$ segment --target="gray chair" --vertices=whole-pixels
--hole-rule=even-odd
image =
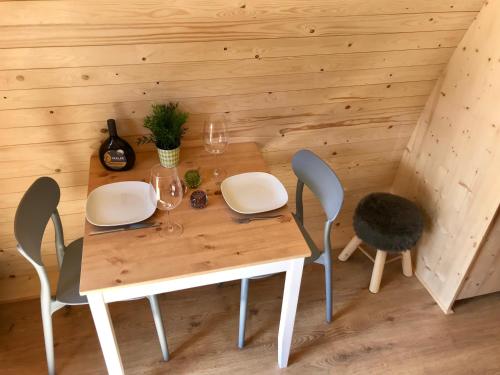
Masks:
[[[322,264],[325,269],[326,315],[326,321],[331,323],[332,315],[331,265],[331,245],[330,234],[332,225],[342,206],[344,197],[344,192],[341,183],[332,169],[316,155],[308,150],[299,150],[292,159],[292,168],[298,179],[296,190],[296,212],[293,216],[311,251],[311,256],[305,259],[305,264],[316,263]],[[318,248],[304,226],[304,213],[302,200],[304,185],[308,187],[319,200],[326,215],[326,221],[324,225],[323,246],[323,251]],[[241,284],[238,348],[243,348],[245,339],[245,329],[247,310],[249,279],[242,279]]]
[[[14,223],[15,236],[18,242],[17,249],[34,267],[40,279],[41,289],[40,297],[43,328],[48,370],[48,374],[55,374],[55,367],[52,322],[51,317],[54,312],[67,305],[78,305],[87,304],[87,298],[79,294],[80,275],[83,239],[78,239],[72,242],[67,247],[64,243],[62,224],[57,209],[60,197],[60,188],[52,178],[42,177],[35,181],[25,193],[17,209]],[[51,296],[51,290],[48,277],[41,256],[41,243],[49,218],[53,222],[55,230],[55,239],[57,259],[60,270],[56,294],[55,298]],[[168,348],[159,306],[157,296],[148,296],[164,360],[168,361]]]

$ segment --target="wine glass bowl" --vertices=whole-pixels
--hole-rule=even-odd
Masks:
[[[216,156],[216,167],[214,168],[213,175],[216,181],[216,182],[220,182],[222,178],[225,174],[225,171],[217,167],[219,163],[218,159],[218,155],[221,155],[225,150],[228,144],[229,139],[227,132],[226,122],[222,119],[211,119],[206,121],[204,127],[204,147],[207,152]]]
[[[155,187],[154,187],[157,204],[157,208],[161,210],[171,210],[178,206],[178,205],[182,199],[182,192],[177,184],[174,180],[170,181],[165,181],[156,177],[155,182]]]
[[[164,230],[165,234],[173,234],[180,235],[183,230],[182,225],[170,221],[170,211],[174,209],[182,202],[183,194],[183,189],[180,177],[176,168],[166,168],[158,164],[151,169],[150,183],[151,187],[151,196],[157,208],[162,211],[166,211],[167,215],[167,219]]]

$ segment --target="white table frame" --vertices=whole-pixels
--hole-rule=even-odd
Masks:
[[[283,368],[287,367],[291,344],[304,262],[304,258],[294,259],[241,267],[166,280],[154,281],[138,284],[120,286],[86,293],[90,307],[107,368],[109,374],[118,375],[124,374],[124,371],[107,303],[186,289],[201,286],[281,272],[286,272],[285,282],[278,336],[278,367]]]

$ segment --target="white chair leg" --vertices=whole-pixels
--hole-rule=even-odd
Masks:
[[[377,250],[374,266],[373,268],[371,280],[369,288],[370,292],[374,293],[378,293],[383,273],[385,262],[388,253],[382,250]]]
[[[147,296],[150,303],[154,321],[157,332],[162,354],[164,361],[169,361],[169,354],[167,342],[160,310],[157,295]]]
[[[343,250],[337,258],[341,261],[347,261],[348,259],[362,242],[363,241],[356,236],[354,236]]]
[[[42,297],[41,302],[41,312],[43,328],[44,339],[46,355],[48,371],[48,375],[55,375],[55,364],[54,351],[53,334],[52,321],[50,307],[50,302],[44,301]]]
[[[411,277],[413,274],[412,269],[412,265],[411,254],[410,250],[407,250],[402,252],[402,266],[403,274],[407,277]]]

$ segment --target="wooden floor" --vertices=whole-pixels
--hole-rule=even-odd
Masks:
[[[334,322],[328,325],[324,321],[324,308],[321,266],[312,265],[305,268],[289,367],[285,370],[278,370],[276,340],[283,283],[282,275],[250,282],[250,310],[248,324],[248,343],[244,351],[236,348],[239,289],[237,282],[162,295],[160,300],[165,320],[172,359],[166,363],[160,361],[161,356],[147,301],[141,300],[113,304],[110,309],[127,374],[272,374],[276,373],[311,374],[500,374],[500,293],[458,303],[453,315],[445,316],[416,279],[402,277],[398,263],[387,265],[380,293],[375,296],[368,291],[371,263],[360,254],[354,254],[348,263],[334,263]],[[0,374],[44,374],[46,370],[38,301],[27,301],[0,306]],[[88,306],[60,310],[54,316],[57,374],[105,374],[104,364]]]

